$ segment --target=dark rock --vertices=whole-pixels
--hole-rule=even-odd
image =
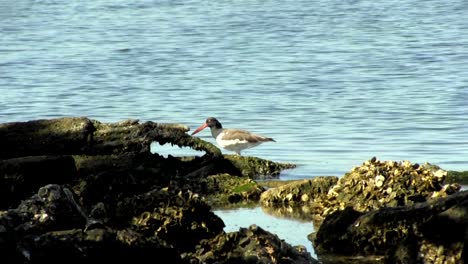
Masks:
[[[20,201],[33,195],[39,187],[48,184],[63,184],[75,180],[77,174],[74,159],[70,156],[29,156],[4,160],[0,160],[0,209],[8,209],[8,207],[16,207]]]
[[[221,234],[212,239],[202,241],[199,245],[194,253],[185,254],[183,258],[194,263],[217,263],[221,264],[228,263],[269,263],[299,264],[301,263],[308,264],[319,263],[312,258],[305,248],[293,247],[286,243],[275,235],[270,233],[255,225],[253,225],[248,228],[240,228],[239,232],[234,232],[225,234]]]
[[[196,150],[200,150],[216,156],[221,156],[221,151],[212,144],[186,134],[188,127],[176,124],[160,124],[149,122],[139,124],[137,120],[130,120],[117,123],[103,123],[83,117],[75,118],[66,118],[0,124],[0,159],[28,156],[49,155],[71,155],[76,154],[99,155],[106,155],[130,152],[138,153],[150,151],[151,142],[158,142],[162,144],[170,144],[190,147]]]
[[[93,134],[96,129],[92,121],[86,118],[80,117],[78,118],[66,118],[46,120],[38,120],[32,121],[0,124],[0,144],[2,147],[0,150],[0,159],[12,158],[26,156],[53,155],[67,155],[82,152],[85,148],[93,143]]]
[[[222,156],[218,148],[207,142],[187,135],[188,128],[177,124],[140,123],[134,120],[108,124],[85,118],[62,118],[56,119],[4,124],[0,125],[0,167],[0,198],[6,211],[0,211],[0,254],[4,263],[84,263],[98,261],[112,262],[133,261],[146,257],[157,260],[167,259],[168,263],[190,263],[198,260],[194,256],[202,240],[209,241],[224,234],[222,220],[211,211],[211,205],[222,206],[257,202],[264,188],[250,178],[257,177],[275,177],[282,170],[293,166],[250,157],[231,158]],[[150,144],[155,141],[159,143],[190,147],[208,153],[202,157],[178,158],[170,156],[166,158],[150,152]],[[299,256],[283,241],[272,249],[284,251],[277,253],[290,263],[289,259],[307,260],[310,256],[307,252]],[[235,254],[245,256],[244,260],[257,261],[256,257],[247,253],[240,246]],[[255,235],[239,243],[246,246]],[[265,252],[276,258],[275,252]],[[257,236],[267,235],[261,231]],[[182,262],[180,255],[186,256]]]
[[[206,159],[200,159],[200,168],[191,171],[182,177],[185,178],[197,179],[204,178],[208,176],[213,175],[224,173],[227,173],[231,175],[239,176],[243,175],[241,171],[228,160],[222,157],[221,158],[217,157],[209,157]],[[192,162],[197,160],[198,159],[193,159]]]
[[[180,193],[175,197],[173,197],[164,205],[156,207],[151,211],[144,212],[140,215],[133,218],[132,222],[139,232],[146,233],[166,241],[182,251],[188,251],[193,250],[200,240],[204,239],[211,238],[223,232],[224,224],[222,220],[212,212],[210,207],[199,199],[198,196],[191,193]]]
[[[11,251],[15,245],[19,243],[23,237],[30,235],[37,235],[54,230],[62,230],[85,226],[88,219],[74,200],[73,195],[69,190],[58,185],[51,184],[40,188],[37,193],[29,199],[22,201],[18,208],[5,211],[0,214],[0,224],[2,232],[0,232],[0,253],[8,259],[14,257],[15,250]]]
[[[335,212],[327,217],[313,239],[314,248],[319,256],[323,254],[365,255],[374,254],[386,256],[390,260],[402,263],[408,263],[412,261],[416,263],[460,263],[465,235],[465,231],[468,226],[468,190],[441,198],[411,205],[384,208],[368,212],[358,212],[348,206],[345,210]]]
[[[72,230],[56,231],[49,232],[35,236],[26,236],[18,243],[17,248],[20,253],[16,260],[17,262],[34,263],[132,263],[139,259],[158,260],[164,260],[168,263],[182,263],[178,252],[163,241],[153,237],[149,239],[139,233],[129,229],[116,230],[108,229],[96,229],[85,231],[78,229],[70,229]]]

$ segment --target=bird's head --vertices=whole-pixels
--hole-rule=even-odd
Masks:
[[[194,131],[191,135],[193,135],[201,131],[207,127],[208,127],[211,129],[215,128],[217,129],[221,129],[222,127],[221,123],[215,118],[214,117],[211,117],[207,118],[204,124],[203,124]]]

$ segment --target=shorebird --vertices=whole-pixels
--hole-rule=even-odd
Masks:
[[[229,129],[223,128],[221,124],[217,119],[213,117],[208,117],[206,122],[196,129],[191,135],[193,135],[201,131],[207,127],[211,128],[211,133],[214,139],[215,138],[218,145],[225,149],[230,151],[234,151],[237,155],[241,155],[242,150],[254,147],[268,141],[277,142],[273,139],[261,135],[257,135],[244,130],[236,129]]]

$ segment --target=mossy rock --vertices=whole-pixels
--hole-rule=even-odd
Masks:
[[[280,174],[283,170],[292,169],[296,167],[296,165],[291,163],[284,163],[263,159],[257,157],[253,157],[233,155],[225,155],[219,158],[221,159],[216,158],[219,164],[224,164],[222,173],[227,172],[226,167],[231,167],[238,173],[229,173],[243,176],[258,180],[270,179],[274,179],[278,178]],[[181,161],[189,163],[190,162],[194,162],[198,160],[203,160],[204,157],[201,158],[197,156],[181,156],[183,157],[176,157]]]
[[[468,185],[468,171],[447,171],[447,175],[446,180],[448,183],[458,183],[464,185]]]
[[[260,197],[261,193],[266,190],[259,184],[253,180],[247,177],[239,177],[226,174],[219,174],[217,175],[213,175],[201,180],[199,184],[202,185],[204,190],[199,190],[201,195],[205,196],[206,200],[211,206],[219,208],[226,208],[244,206],[253,203],[257,203]]]
[[[241,171],[243,176],[246,176],[254,179],[277,178],[283,170],[295,168],[297,165],[289,163],[284,163],[276,162],[256,157],[252,157],[235,155],[224,155],[224,158],[230,161],[236,167]]]

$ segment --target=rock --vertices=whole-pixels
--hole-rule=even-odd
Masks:
[[[77,174],[74,159],[70,156],[29,156],[3,160],[0,160],[0,209],[8,209],[8,207],[16,207],[22,199],[25,199],[33,195],[41,186],[48,184],[62,184],[76,180]]]
[[[311,257],[304,247],[293,247],[286,243],[275,235],[270,233],[255,225],[251,225],[249,228],[240,228],[239,232],[234,232],[225,234],[221,234],[212,239],[202,241],[194,253],[185,254],[183,258],[191,263],[261,263],[268,264],[272,263],[297,264],[309,264],[320,263]]]
[[[261,205],[266,207],[276,205],[287,205],[300,204],[319,197],[326,195],[331,187],[338,181],[338,177],[315,177],[315,178],[304,180],[300,180],[293,182],[288,183],[278,187],[269,189],[263,193],[260,198]]]
[[[88,219],[83,215],[81,210],[74,199],[72,193],[68,189],[55,184],[51,184],[40,188],[37,193],[30,198],[21,202],[17,208],[4,211],[0,213],[0,224],[2,231],[0,234],[0,254],[7,259],[16,259],[17,245],[19,245],[25,236],[39,234],[56,230],[64,230],[79,227],[85,227]]]
[[[167,242],[184,252],[193,250],[196,245],[203,239],[211,238],[223,232],[224,224],[222,220],[212,212],[210,207],[195,195],[191,193],[179,193],[176,199],[173,197],[169,200],[165,201],[167,204],[154,207],[152,211],[147,211],[133,218],[132,223],[139,232],[146,233],[150,232],[154,236]]]
[[[83,117],[65,118],[0,124],[0,159],[4,159],[27,156],[50,155],[75,155],[79,154],[94,155],[105,155],[132,152],[136,153],[149,152],[151,143],[156,142],[163,144],[169,143],[174,145],[190,147],[196,150],[204,151],[215,156],[221,156],[221,151],[212,144],[186,134],[189,128],[176,124],[159,124],[151,122],[140,123],[136,120],[131,120],[115,123],[103,123]]]
[[[329,191],[327,195],[315,198],[314,202],[319,204],[319,208],[323,208],[321,212],[314,211],[317,215],[314,217],[319,220],[338,210],[343,210],[347,207],[351,207],[358,212],[366,212],[386,207],[409,205],[420,202],[423,202],[436,197],[442,197],[459,191],[461,186],[457,184],[443,184],[447,173],[438,167],[428,163],[421,165],[412,163],[408,161],[394,162],[396,161],[381,161],[375,158],[366,161],[359,167],[354,168],[343,176]],[[316,227],[320,226],[320,221],[316,221]]]
[[[227,174],[219,174],[217,175],[212,175],[206,178],[200,180],[196,183],[190,184],[196,188],[191,188],[204,196],[206,200],[211,206],[219,208],[238,207],[243,204],[257,203],[261,194],[266,190],[255,181],[247,177],[238,177]]]
[[[183,263],[176,249],[171,247],[161,240],[153,237],[149,239],[139,233],[129,229],[115,230],[106,228],[87,230],[75,229],[59,231],[53,231],[35,236],[31,235],[24,238],[17,246],[21,253],[17,258],[11,261],[18,263],[90,263],[94,262],[103,263],[131,263],[138,259],[163,259],[168,263]]]
[[[322,204],[316,202],[324,199],[332,186],[338,181],[338,177],[330,176],[325,176],[321,177],[316,177],[306,180],[291,181],[283,185],[269,189],[262,193],[260,197],[260,201],[265,212],[275,216],[284,217],[292,217],[298,219],[320,222],[323,220],[320,216],[323,212],[324,209]]]
[[[224,155],[225,159],[229,160],[233,165],[241,171],[242,175],[253,178],[257,179],[274,178],[279,176],[280,172],[286,169],[291,169],[297,167],[293,164],[289,163],[284,163],[274,162],[267,160],[255,157],[251,157],[236,155]]]
[[[348,255],[381,255],[387,258],[388,263],[460,263],[465,235],[465,231],[468,227],[468,191],[464,191],[441,198],[429,200],[425,202],[395,207],[388,207],[368,212],[359,212],[351,207],[347,207],[343,210],[334,212],[327,217],[316,234],[312,239],[317,255],[339,254]]]
[[[455,183],[467,185],[468,183],[468,171],[447,171],[447,175],[446,180],[447,183]]]
[[[140,123],[134,120],[115,123],[104,123],[85,118],[62,118],[58,119],[0,124],[0,195],[2,206],[8,211],[0,211],[0,254],[4,263],[79,263],[99,261],[133,261],[137,258],[166,259],[171,263],[185,263],[197,261],[193,256],[203,242],[213,240],[224,235],[222,220],[211,212],[211,206],[229,206],[258,202],[260,195],[265,189],[251,178],[258,177],[276,177],[280,170],[294,166],[251,157],[222,156],[218,148],[207,142],[187,135],[188,128],[177,124]],[[164,157],[149,151],[152,141],[190,147],[208,153],[201,157]],[[281,257],[302,260],[311,258],[307,252],[298,254],[283,242],[278,242],[282,252],[269,252],[262,259]],[[245,249],[237,246],[231,255],[248,256],[246,260],[254,258]],[[270,235],[263,231],[253,235],[265,237]],[[256,248],[260,253],[266,249]]]

